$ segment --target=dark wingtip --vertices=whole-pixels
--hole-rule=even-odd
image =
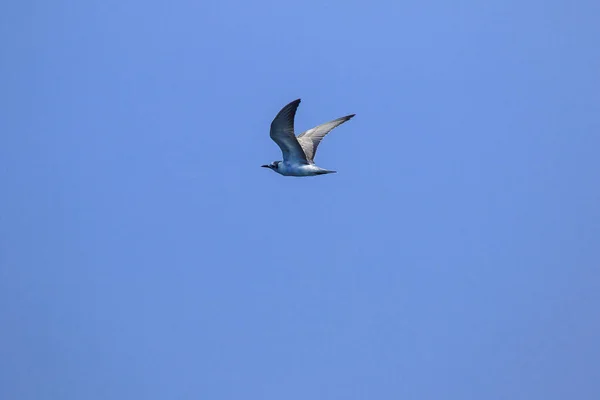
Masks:
[[[351,114],[339,118],[334,121],[340,121],[345,122],[353,118],[356,114]]]

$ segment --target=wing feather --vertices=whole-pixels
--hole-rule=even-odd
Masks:
[[[298,99],[291,102],[281,109],[272,122],[270,130],[270,136],[275,143],[279,146],[282,152],[284,162],[288,161],[309,164],[306,156],[294,133],[294,120],[296,112],[301,100]]]
[[[317,148],[323,138],[332,130],[338,126],[354,117],[356,114],[351,114],[317,126],[304,132],[298,136],[297,140],[305,154],[309,163],[313,163]]]

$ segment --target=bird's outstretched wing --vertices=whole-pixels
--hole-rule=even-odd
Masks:
[[[283,161],[298,163],[308,164],[307,158],[294,133],[294,120],[297,108],[301,100],[299,99],[293,101],[281,109],[281,110],[274,119],[271,125],[270,132],[270,136],[275,143],[280,147],[283,154]]]
[[[351,114],[320,125],[306,131],[299,135],[297,139],[309,163],[313,163],[317,148],[322,139],[332,130],[336,127],[349,120],[356,115],[355,114]]]

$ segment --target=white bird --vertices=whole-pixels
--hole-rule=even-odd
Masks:
[[[296,138],[294,131],[294,118],[299,104],[301,100],[297,99],[282,108],[273,121],[270,130],[270,136],[281,149],[283,156],[283,161],[275,161],[270,164],[260,166],[262,167],[269,168],[278,173],[285,176],[312,176],[333,173],[337,171],[327,170],[316,166],[313,160],[318,146],[321,141],[331,130],[355,116],[355,114],[348,115],[317,126],[302,133]]]

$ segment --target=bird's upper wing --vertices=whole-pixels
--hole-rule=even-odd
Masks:
[[[270,136],[275,143],[280,147],[283,154],[283,161],[290,161],[300,163],[308,164],[307,158],[294,133],[294,119],[297,108],[301,100],[297,99],[282,108],[273,121],[270,130]]]
[[[352,118],[356,114],[351,114],[320,125],[306,131],[299,135],[297,139],[304,152],[309,163],[312,163],[318,146],[321,141],[331,130]]]

